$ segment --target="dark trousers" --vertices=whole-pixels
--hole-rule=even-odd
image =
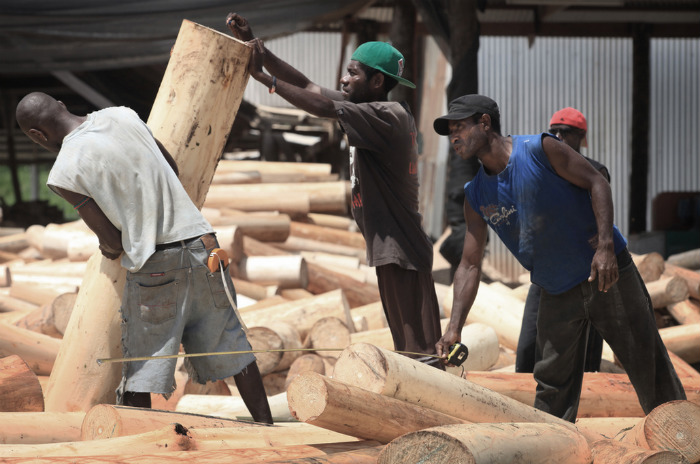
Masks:
[[[534,366],[534,377],[537,383],[535,407],[572,422],[576,419],[584,371],[585,348],[587,337],[584,327],[590,321],[608,343],[626,371],[634,387],[643,410],[646,415],[655,407],[669,401],[686,399],[685,393],[658,332],[649,295],[636,267],[625,249],[626,265],[619,267],[619,281],[606,292],[598,292],[598,281],[585,281],[562,294],[552,295],[543,290],[541,296],[537,327],[537,348],[542,354],[542,359]]]
[[[531,284],[525,303],[523,316],[516,354],[515,371],[521,373],[532,373],[536,362],[542,358],[541,353],[537,351],[536,347],[537,327],[537,316],[542,288],[535,284]],[[584,372],[596,372],[600,371],[603,346],[603,338],[589,322],[581,329],[588,330],[588,336],[584,366]]]
[[[439,341],[441,334],[439,307],[431,274],[405,269],[395,264],[389,264],[376,267],[380,296],[396,350],[414,353],[436,354],[435,344]],[[418,354],[407,354],[407,356],[418,359],[428,364],[444,369],[437,358],[426,358]]]

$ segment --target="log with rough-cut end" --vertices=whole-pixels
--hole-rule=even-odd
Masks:
[[[258,367],[262,376],[274,371],[278,365],[282,358],[283,354],[280,350],[284,348],[282,340],[276,332],[266,327],[250,327],[247,332],[247,337],[253,350],[262,352],[254,353]]]
[[[688,285],[682,277],[675,276],[663,277],[658,280],[646,284],[647,290],[649,294],[654,308],[662,308],[674,303],[682,301],[688,298],[689,294]]]
[[[659,451],[654,451],[642,448],[631,444],[619,442],[611,440],[600,440],[591,444],[591,451],[593,459],[593,464],[688,464],[688,461],[682,457],[679,453],[667,450]]]
[[[290,384],[287,390],[289,409],[298,420],[320,427],[360,438],[377,440],[386,443],[406,433],[438,425],[463,423],[467,422],[448,415],[349,385],[313,372],[305,372],[296,377]]]
[[[44,410],[44,400],[41,385],[36,375],[22,358],[16,355],[10,355],[0,359],[0,411],[15,412],[39,412]]]
[[[295,360],[289,368],[285,382],[285,389],[289,387],[290,383],[294,380],[294,378],[303,373],[309,371],[315,372],[322,375],[326,375],[325,364],[322,357],[320,355],[313,353],[309,353],[301,356]]]
[[[378,457],[378,464],[420,463],[443,464],[481,464],[522,462],[544,464],[587,464],[591,462],[591,452],[588,444],[582,435],[563,426],[554,424],[512,423],[491,423],[441,426],[409,433],[398,438],[387,445]]]
[[[700,323],[695,323],[691,324],[686,324],[659,329],[659,333],[667,349],[671,351],[689,363],[693,363],[700,362]]]
[[[653,409],[647,416],[631,429],[616,438],[621,441],[652,450],[668,450],[677,451],[691,463],[700,462],[700,405],[687,401],[678,400],[662,404]]]
[[[329,350],[323,350],[323,348],[345,349],[351,342],[351,331],[345,323],[336,317],[331,316],[320,319],[314,323],[309,332],[306,340],[304,346],[315,349],[317,354],[324,357],[332,357],[336,358],[340,355],[341,351]]]

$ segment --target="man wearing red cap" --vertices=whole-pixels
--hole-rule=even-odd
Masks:
[[[521,329],[516,351],[515,371],[521,373],[532,373],[537,360],[541,358],[541,353],[536,350],[537,316],[541,293],[541,287],[533,283],[530,287],[525,303]],[[549,133],[553,134],[576,151],[580,152],[581,147],[586,146],[587,122],[583,114],[574,108],[566,107],[554,113],[550,121]],[[594,327],[588,322],[588,337],[584,369],[587,372],[595,372],[600,370],[603,344],[603,339]],[[610,176],[607,168],[602,164],[590,158],[584,156],[592,166],[610,182]]]
[[[233,13],[227,17],[227,23],[236,38],[247,41],[253,50],[249,68],[252,77],[295,106],[319,117],[336,119],[347,136],[350,147],[351,206],[353,215],[365,240],[368,265],[376,267],[380,295],[396,349],[440,369],[444,367],[434,355],[441,332],[438,304],[432,277],[432,243],[422,228],[418,204],[417,150],[415,121],[408,108],[402,104],[388,100],[388,94],[398,83],[415,89],[414,84],[401,77],[404,66],[403,54],[386,42],[366,42],[355,50],[347,67],[347,74],[340,80],[341,91],[322,88],[312,82],[303,74],[271,53],[259,39],[255,39],[245,18]],[[270,74],[263,72],[263,65]]]
[[[657,329],[650,297],[628,250],[625,239],[613,223],[613,208],[610,184],[579,154],[549,133],[501,136],[499,108],[495,101],[483,95],[465,95],[450,102],[448,114],[433,121],[437,134],[448,136],[456,153],[464,159],[477,158],[481,164],[479,172],[465,187],[464,215],[467,227],[462,258],[455,275],[453,305],[449,323],[437,347],[437,352],[445,358],[450,346],[460,339],[461,330],[477,294],[488,228],[492,229],[524,267],[531,272],[531,280],[543,288],[537,321],[537,345],[543,356],[535,365],[533,376],[537,383],[534,407],[572,422],[576,419],[583,379],[587,326],[590,322],[603,336],[625,368],[645,414],[664,402],[687,399],[684,390]]]

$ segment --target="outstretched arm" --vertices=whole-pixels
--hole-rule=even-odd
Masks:
[[[461,332],[476,296],[481,276],[481,268],[487,236],[487,226],[483,218],[476,213],[465,198],[464,203],[464,214],[467,225],[462,256],[460,263],[455,273],[453,289],[454,295],[452,309],[449,323],[442,337],[436,345],[437,354],[445,359],[449,351],[449,347],[456,342],[461,340]]]
[[[550,163],[558,175],[573,184],[590,192],[592,207],[597,227],[597,235],[593,245],[596,250],[591,265],[591,273],[589,277],[589,282],[598,278],[598,291],[606,291],[619,279],[616,256],[614,252],[613,231],[613,205],[610,185],[607,181],[593,166],[566,144],[551,137],[543,137],[543,147]]]
[[[58,187],[54,187],[58,194],[71,203],[89,228],[97,235],[99,242],[99,248],[102,254],[109,259],[117,259],[123,251],[121,239],[121,232],[112,224],[92,198]]]

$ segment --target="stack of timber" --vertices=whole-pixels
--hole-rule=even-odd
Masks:
[[[120,363],[97,365],[96,358],[121,357],[118,310],[125,276],[118,263],[100,257],[95,236],[81,221],[5,231],[0,236],[0,462],[286,462],[367,463],[446,462],[584,462],[605,463],[700,462],[700,374],[692,367],[700,361],[700,262],[661,258],[654,254],[635,257],[663,326],[660,330],[686,390],[688,400],[664,404],[645,416],[625,373],[586,373],[577,424],[568,423],[533,408],[535,385],[531,375],[514,373],[512,367],[527,286],[517,289],[483,282],[461,338],[471,352],[464,366],[443,372],[396,353],[378,293],[375,271],[367,267],[364,242],[348,213],[349,185],[330,172],[330,165],[205,159],[194,149],[207,143],[208,152],[216,154],[237,107],[235,93],[242,93],[247,76],[221,63],[246,63],[250,52],[236,40],[185,21],[171,58],[174,68],[196,74],[188,78],[210,85],[213,81],[196,76],[224,72],[220,86],[234,89],[193,95],[198,104],[167,97],[179,92],[170,65],[148,124],[180,164],[182,184],[216,230],[220,245],[227,250],[241,315],[256,356],[276,425],[254,424],[232,378],[200,385],[189,381],[180,358],[176,372],[177,389],[168,399],[152,394],[153,410],[116,406],[113,392],[122,372]],[[445,326],[450,315],[452,290],[436,283]],[[195,111],[200,106],[222,104],[229,113],[225,121],[204,119],[227,111]],[[185,124],[176,125],[167,118],[181,118]]]

